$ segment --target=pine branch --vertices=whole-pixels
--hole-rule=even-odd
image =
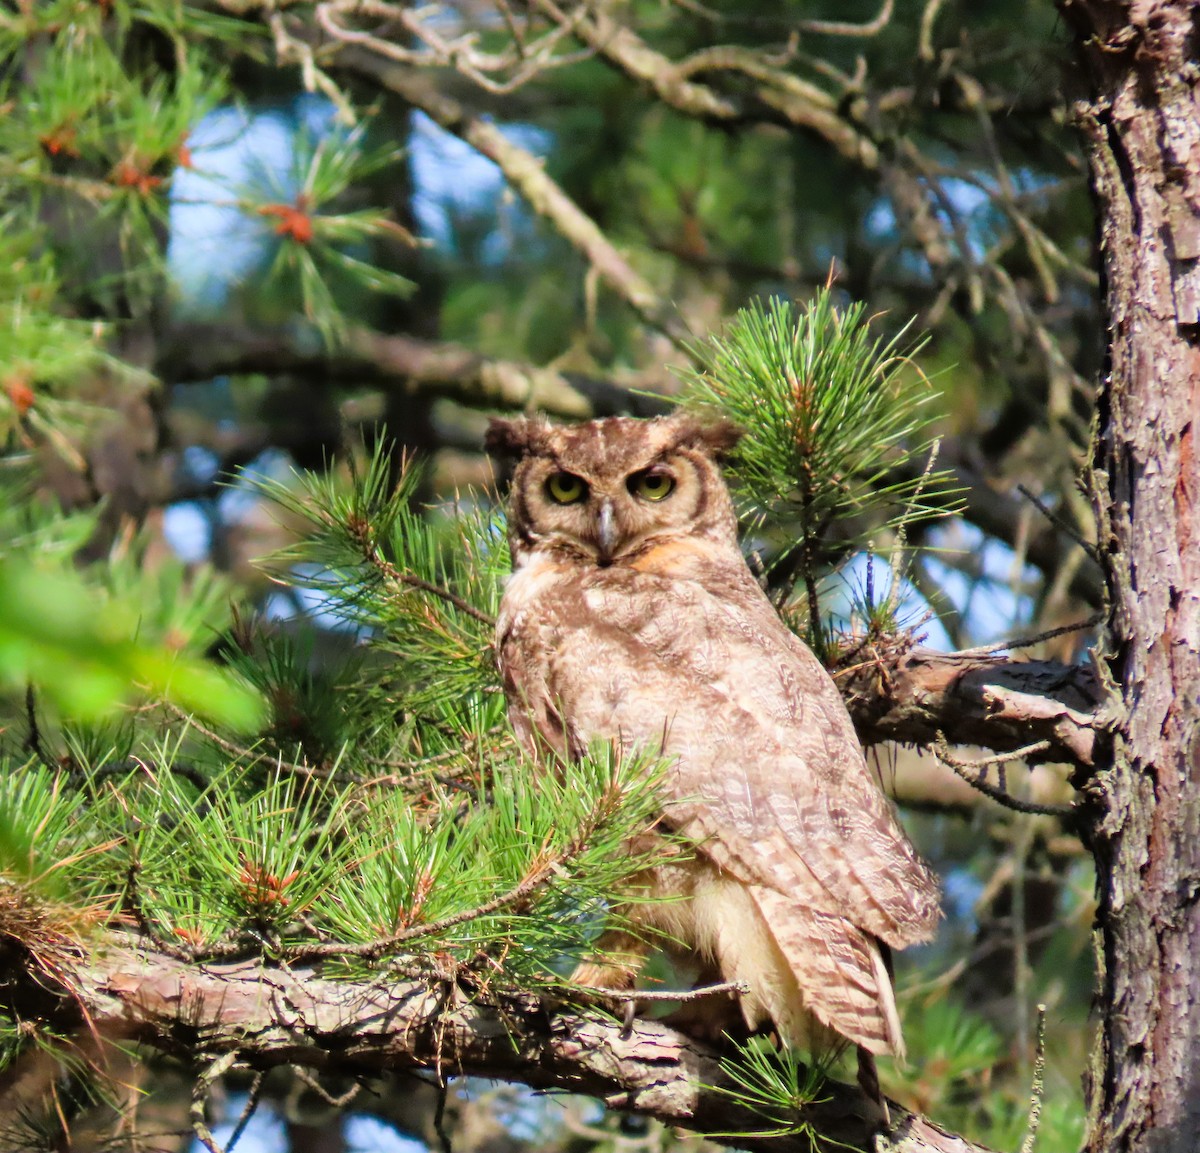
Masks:
[[[406,100],[447,131],[455,135],[498,166],[512,187],[523,197],[532,210],[549,221],[584,256],[602,279],[649,325],[658,330],[682,348],[690,336],[673,311],[641,274],[632,266],[596,224],[548,174],[543,161],[505,136],[493,122],[465,107],[439,89],[426,72],[385,59],[357,45],[346,44],[335,59],[338,67],[368,78]]]
[[[410,572],[398,568],[381,555],[372,536],[361,532],[356,535],[366,561],[387,581],[393,584],[421,591],[444,601],[470,617],[490,627],[495,626],[495,619],[446,587],[423,579]]]
[[[388,937],[366,943],[352,944],[333,942],[299,946],[284,951],[287,960],[293,963],[308,963],[315,960],[339,957],[352,957],[375,962],[409,941],[425,937],[436,937],[453,928],[518,904],[544,884],[555,867],[565,862],[564,856],[533,872],[510,890],[476,907],[458,912],[431,923],[414,925]]]
[[[838,308],[828,285],[798,310],[786,301],[753,302],[740,311],[725,332],[691,347],[698,369],[683,371],[685,404],[712,411],[753,432],[736,445],[730,456],[731,485],[746,509],[771,531],[786,525],[795,542],[784,544],[779,564],[786,589],[799,573],[804,583],[809,610],[808,631],[815,648],[824,648],[817,590],[818,574],[830,561],[861,545],[881,523],[903,536],[912,524],[955,511],[957,503],[947,488],[947,474],[932,467],[938,453],[929,433],[934,393],[913,357],[924,341],[906,336],[907,325],[891,338],[874,336],[861,303]],[[835,525],[843,536],[830,539]]]
[[[471,407],[543,411],[561,418],[576,419],[630,412],[651,415],[665,410],[665,405],[608,379],[560,370],[556,367],[487,357],[459,344],[424,340],[402,334],[384,334],[360,327],[349,327],[336,349],[315,348],[290,329],[256,327],[253,331],[236,325],[175,324],[164,336],[154,370],[166,381],[186,381],[230,374],[302,375],[329,381],[357,384],[370,382],[411,395],[445,397]],[[633,383],[643,389],[655,389],[661,373]]]
[[[605,1101],[609,1106],[686,1128],[738,1148],[786,1153],[812,1153],[805,1133],[764,1138],[765,1118],[731,1100],[721,1053],[657,1022],[637,1020],[626,1037],[620,1021],[523,994],[501,994],[453,984],[439,991],[428,981],[329,981],[308,968],[273,968],[254,964],[188,965],[156,953],[140,951],[114,937],[101,960],[79,974],[78,995],[100,1031],[135,1032],[143,1044],[168,1052],[178,1052],[181,1036],[203,1032],[207,1053],[236,1053],[239,1063],[256,1070],[295,1065],[350,1077],[375,1076],[382,1072],[431,1068],[444,1073],[522,1081],[533,1088],[584,1093]],[[859,1090],[830,1080],[796,1120],[829,1141],[862,1151],[878,1149]],[[982,1148],[892,1103],[892,1146],[914,1153],[979,1153]]]
[[[259,751],[228,739],[198,720],[194,714],[188,712],[169,702],[163,702],[167,711],[247,768],[255,765],[266,764],[300,777],[316,780],[336,779],[342,782],[361,779],[355,776],[298,762],[286,760],[275,754],[265,751]],[[171,764],[170,771],[182,774],[183,770]],[[203,779],[192,777],[202,785],[207,784]]]

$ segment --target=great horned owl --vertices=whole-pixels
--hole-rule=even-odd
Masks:
[[[641,879],[650,894],[686,899],[640,902],[627,912],[649,933],[691,951],[710,975],[749,986],[739,1005],[749,1028],[772,1024],[783,1039],[813,1053],[848,1039],[868,1053],[902,1053],[901,1032],[885,954],[888,946],[899,948],[930,939],[939,916],[936,881],[911,847],[867,765],[843,702],[826,670],[779,618],[739,553],[734,510],[717,462],[738,438],[734,427],[679,415],[647,421],[616,417],[563,428],[538,420],[492,421],[485,444],[512,472],[508,530],[514,569],[497,622],[496,649],[513,726],[528,749],[576,758],[597,738],[619,740],[625,747],[659,745],[672,758],[663,823],[695,843],[694,855],[685,864],[666,862]],[[636,945],[625,968],[594,968],[580,975],[594,983],[630,985],[639,960]]]

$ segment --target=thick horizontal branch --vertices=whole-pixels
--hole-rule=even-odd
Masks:
[[[1031,762],[1058,762],[1084,768],[1093,766],[1096,743],[1105,728],[1101,689],[1094,671],[1088,666],[1070,666],[1048,661],[1020,661],[1005,657],[915,649],[899,656],[858,664],[837,675],[859,735],[866,746],[889,740],[927,746],[943,734],[951,744],[978,745],[1002,754],[1044,741],[1046,747],[1030,757]]]
[[[380,384],[410,393],[446,397],[468,406],[522,410],[537,409],[569,420],[632,412],[649,415],[666,407],[608,380],[530,364],[485,357],[455,343],[428,341],[402,335],[387,335],[364,328],[351,328],[337,349],[321,349],[285,330],[228,326],[185,325],[172,328],[162,339],[156,369],[161,378],[172,382],[207,379],[218,375],[246,373],[319,375],[322,380]]]
[[[763,1137],[775,1125],[740,1105],[718,1087],[730,1084],[715,1051],[657,1022],[636,1020],[630,1029],[600,1015],[557,1006],[531,995],[468,995],[458,984],[440,979],[361,982],[325,980],[312,970],[271,968],[255,962],[227,965],[194,965],[119,945],[109,948],[96,966],[80,975],[78,997],[94,1028],[104,1035],[126,1038],[190,1061],[236,1052],[239,1063],[257,1069],[296,1064],[335,1074],[367,1077],[414,1068],[435,1070],[443,1076],[467,1075],[521,1082],[537,1089],[569,1091],[603,1099],[609,1106],[684,1127],[739,1147],[785,1153],[812,1153],[805,1135]],[[830,1082],[797,1119],[847,1149],[874,1149],[865,1101],[857,1088]],[[895,1106],[891,1149],[918,1153],[971,1153],[979,1147]]]

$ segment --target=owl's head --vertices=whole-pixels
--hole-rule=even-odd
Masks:
[[[542,419],[492,420],[484,444],[510,478],[509,531],[514,560],[518,566],[534,551],[555,553],[602,566],[617,564],[674,538],[699,536],[736,547],[736,518],[718,463],[739,438],[739,430],[727,422],[704,423],[686,414],[646,420],[616,417],[569,426],[555,426]]]

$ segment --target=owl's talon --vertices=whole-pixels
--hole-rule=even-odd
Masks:
[[[624,1002],[623,1019],[623,1024],[619,1035],[622,1040],[627,1040],[632,1036],[634,1023],[636,1016],[636,1002],[631,999]]]
[[[877,1065],[873,1054],[859,1045],[857,1049],[857,1081],[864,1095],[876,1111],[883,1130],[890,1130],[891,1124],[889,1108],[880,1084]]]

